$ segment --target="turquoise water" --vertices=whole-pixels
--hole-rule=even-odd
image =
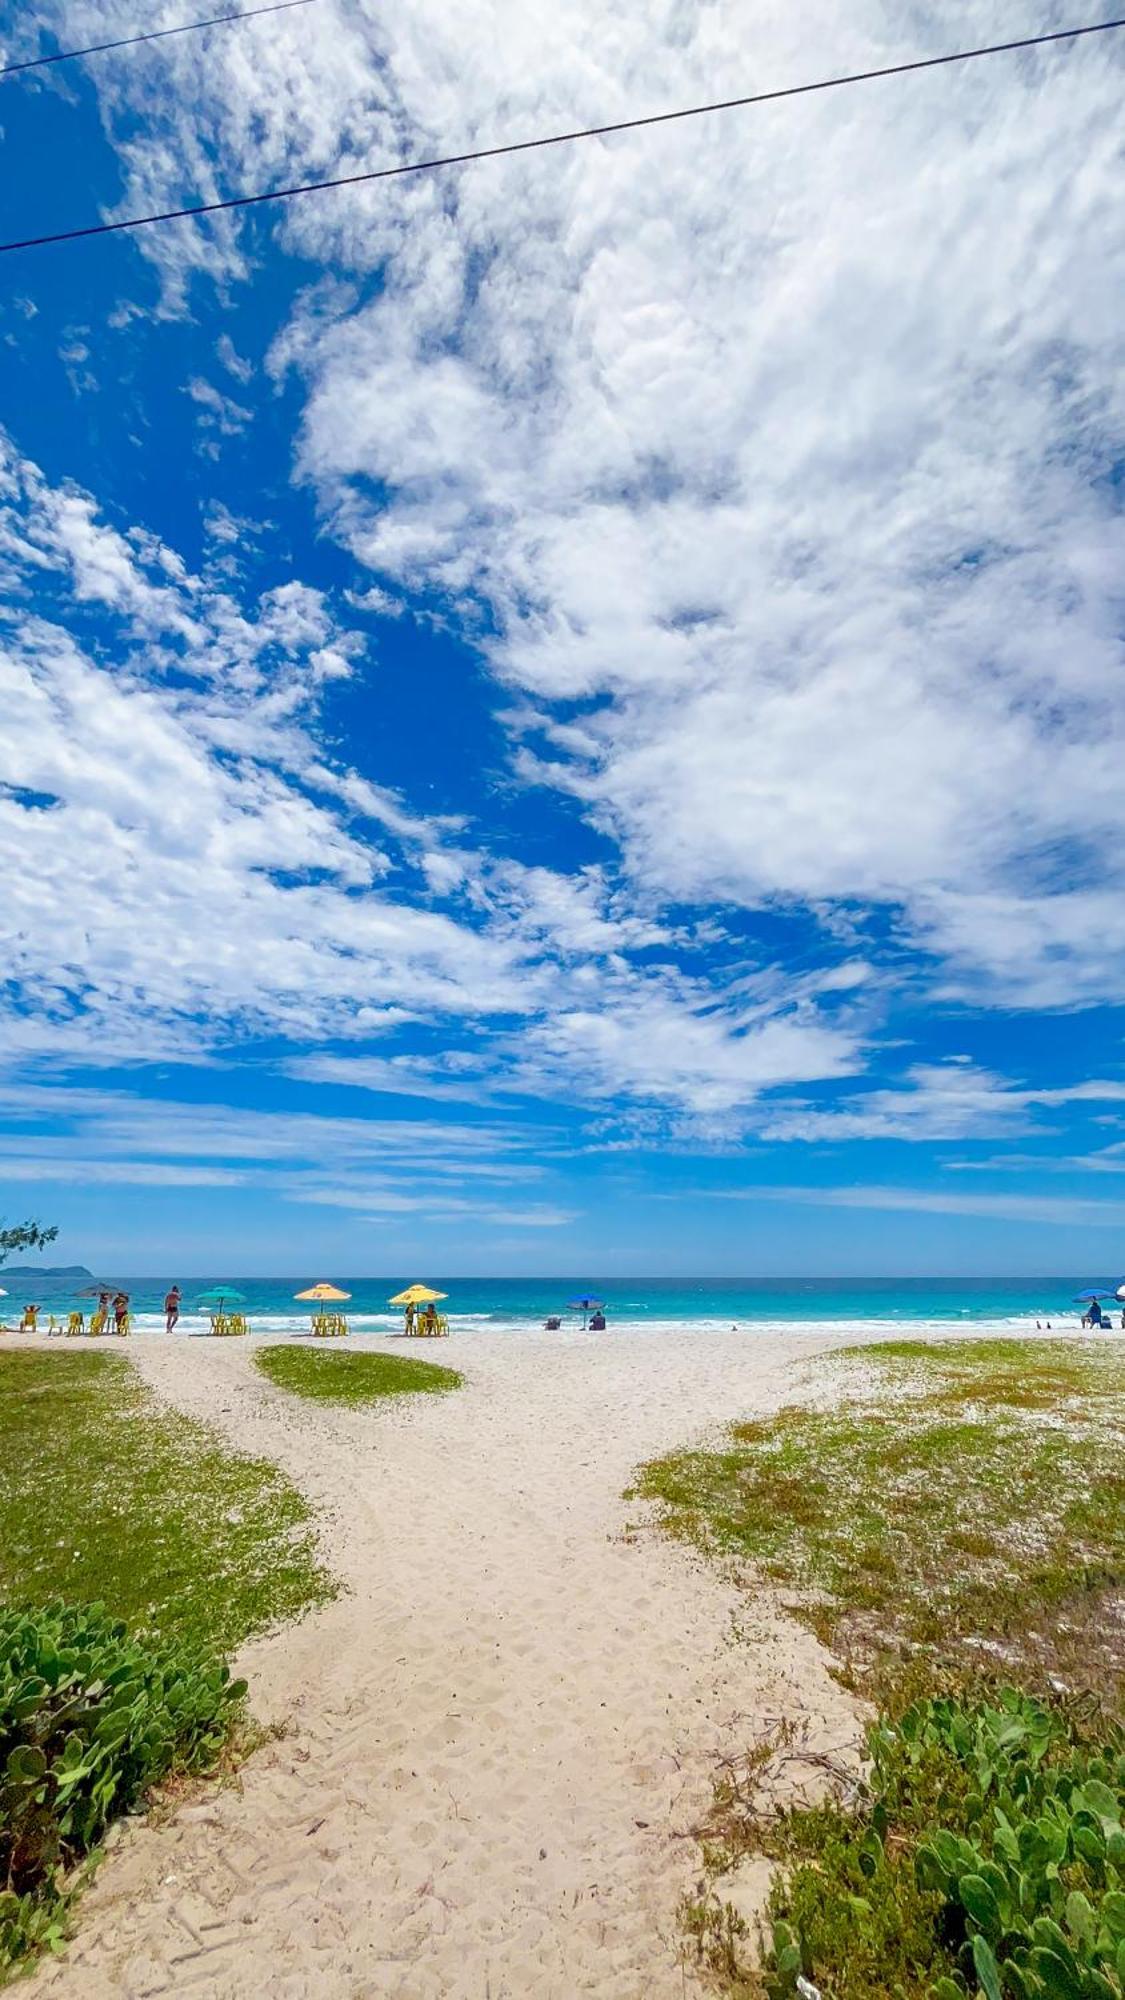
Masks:
[[[819,1279],[716,1281],[575,1278],[515,1279],[456,1278],[426,1273],[424,1281],[449,1294],[447,1307],[452,1330],[466,1333],[538,1327],[549,1314],[562,1313],[564,1329],[581,1329],[581,1313],[567,1310],[567,1301],[587,1292],[604,1300],[609,1329],[624,1332],[666,1326],[764,1329],[775,1326],[893,1323],[905,1325],[978,1326],[1034,1331],[1035,1322],[1076,1325],[1082,1309],[1071,1302],[1078,1289],[1097,1284],[1116,1286],[1118,1274],[1084,1272],[1074,1276],[1027,1279]],[[185,1302],[179,1331],[188,1334],[206,1331],[206,1313],[195,1306],[200,1292],[227,1282],[244,1294],[252,1330],[273,1334],[306,1330],[310,1308],[295,1304],[293,1293],[325,1277],[354,1295],[346,1310],[354,1332],[387,1333],[402,1326],[402,1314],[388,1306],[389,1296],[418,1279],[416,1272],[369,1279],[314,1272],[286,1280],[253,1278],[225,1271],[192,1278],[174,1272],[160,1278],[136,1277],[111,1270],[106,1276],[130,1292],[136,1332],[163,1331],[162,1299],[173,1278],[180,1283]],[[9,1324],[28,1298],[36,1297],[45,1314],[61,1315],[81,1301],[45,1280],[37,1294],[20,1278],[7,1302]]]

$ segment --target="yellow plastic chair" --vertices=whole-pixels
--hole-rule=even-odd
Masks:
[[[66,1331],[68,1337],[80,1336],[85,1334],[85,1319],[82,1311],[71,1311],[68,1316]]]
[[[312,1329],[314,1337],[321,1338],[345,1337],[349,1332],[348,1323],[345,1316],[339,1313],[321,1313],[313,1316]]]

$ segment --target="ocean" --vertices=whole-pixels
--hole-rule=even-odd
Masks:
[[[1035,1324],[1077,1325],[1082,1308],[1072,1302],[1078,1289],[1103,1282],[1108,1290],[1120,1281],[1115,1275],[976,1279],[866,1279],[675,1280],[574,1278],[510,1279],[457,1278],[425,1273],[422,1281],[449,1294],[445,1307],[453,1333],[539,1328],[548,1315],[561,1313],[564,1330],[580,1331],[583,1317],[567,1303],[585,1293],[604,1300],[609,1333],[632,1334],[672,1326],[684,1329],[744,1327],[751,1336],[774,1327],[846,1328],[879,1322],[922,1331],[929,1325],[948,1331],[958,1326],[1000,1332],[1035,1331]],[[262,1279],[223,1271],[193,1278],[173,1271],[159,1278],[109,1271],[108,1278],[129,1293],[136,1334],[163,1332],[162,1298],[173,1280],[180,1284],[184,1300],[179,1332],[187,1337],[208,1332],[207,1312],[196,1304],[202,1292],[227,1283],[243,1294],[252,1332],[273,1336],[308,1331],[310,1307],[295,1303],[294,1293],[325,1277],[353,1295],[345,1310],[355,1333],[387,1334],[402,1327],[402,1313],[388,1305],[390,1296],[418,1279],[417,1273],[357,1278],[316,1271],[289,1279]],[[16,1322],[24,1304],[33,1299],[42,1306],[41,1326],[81,1304],[89,1313],[91,1301],[78,1299],[61,1283],[13,1277],[5,1304],[8,1325]]]

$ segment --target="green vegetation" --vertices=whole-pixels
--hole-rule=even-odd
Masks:
[[[967,1676],[1013,1675],[1042,1690],[1059,1679],[1116,1696],[1125,1659],[1125,1629],[1104,1610],[1125,1570],[1125,1355],[1115,1347],[1068,1349],[1058,1343],[974,1342],[932,1346],[904,1342],[845,1352],[826,1363],[843,1381],[843,1399],[829,1411],[792,1406],[763,1421],[733,1425],[718,1449],[681,1452],[642,1467],[634,1493],[658,1501],[666,1528],[713,1551],[752,1558],[775,1580],[799,1593],[798,1611],[847,1662],[851,1679],[867,1693],[883,1693],[921,1649],[930,1675],[941,1666],[963,1686]]]
[[[742,1928],[729,1910],[697,1905],[696,1929],[703,1956],[724,1973],[728,1992],[791,2000],[801,1973],[835,2000],[967,2000],[1120,2000],[1125,1982],[1125,1736],[1112,1726],[1092,1745],[1064,1712],[1009,1689],[991,1703],[939,1698],[922,1701],[869,1734],[871,1769],[858,1811],[831,1802],[765,1823],[750,1813],[740,1824],[739,1840],[783,1863],[770,1907],[772,1939],[764,1973],[742,1970]]]
[[[15,1350],[0,1353],[0,1603],[37,1606],[57,1600],[104,1604],[140,1638],[192,1642],[223,1656],[249,1636],[335,1594],[331,1580],[317,1562],[310,1508],[289,1480],[270,1462],[233,1454],[206,1428],[155,1404],[123,1356]]]
[[[1111,1346],[971,1341],[928,1346],[904,1342],[847,1351],[826,1361],[844,1395],[831,1410],[791,1407],[764,1421],[733,1425],[715,1450],[681,1452],[643,1468],[634,1492],[657,1501],[665,1528],[720,1557],[748,1558],[793,1594],[794,1606],[842,1659],[841,1675],[883,1710],[869,1737],[870,1779],[845,1798],[775,1817],[761,1804],[760,1771],[778,1745],[768,1744],[717,1788],[701,1897],[685,1913],[701,1959],[730,1993],[790,1996],[802,1975],[834,2000],[1117,2000],[1125,1993],[1125,1740],[1120,1729],[1125,1641],[1119,1590],[1125,1574],[1125,1353]],[[722,1899],[722,1875],[751,1850],[779,1860],[763,1971],[748,1967],[742,1924]]]
[[[92,1854],[110,1819],[134,1806],[155,1783],[171,1775],[205,1769],[219,1757],[245,1692],[245,1682],[231,1683],[228,1672],[189,1645],[151,1647],[138,1642],[99,1605],[81,1608],[53,1605],[36,1612],[0,1612],[0,1971],[0,1980],[17,1968],[36,1947],[61,1945],[68,1896],[61,1885],[63,1873]]]
[[[309,1507],[275,1465],[229,1453],[207,1429],[157,1406],[121,1356],[16,1350],[0,1353],[0,1595],[9,1609],[0,1613],[0,1980],[39,1947],[60,1944],[76,1865],[92,1854],[108,1820],[139,1802],[156,1781],[214,1764],[239,1713],[243,1687],[231,1684],[220,1658],[247,1636],[333,1595],[333,1582],[317,1563]]]
[[[367,1351],[343,1351],[295,1344],[259,1348],[255,1355],[256,1366],[277,1386],[309,1398],[355,1405],[382,1398],[421,1393],[443,1393],[461,1386],[464,1378],[455,1370],[412,1358]]]

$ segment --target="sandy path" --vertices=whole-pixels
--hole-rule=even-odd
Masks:
[[[677,1957],[676,1905],[697,1864],[688,1829],[707,1798],[715,1755],[744,1748],[765,1716],[808,1716],[827,1747],[854,1741],[855,1717],[812,1638],[762,1602],[738,1645],[730,1643],[736,1595],[706,1567],[652,1534],[622,1538],[633,1508],[619,1497],[637,1461],[741,1410],[775,1408],[823,1341],[734,1335],[472,1336],[442,1346],[469,1379],[462,1393],[361,1412],[304,1405],[263,1382],[245,1345],[148,1339],[131,1350],[144,1377],[162,1396],[218,1425],[233,1443],[277,1460],[324,1511],[328,1559],[349,1588],[335,1605],[244,1651],[256,1713],[291,1720],[290,1733],[252,1758],[238,1786],[215,1792],[159,1827],[134,1826],[114,1848],[84,1904],[75,1945],[24,1990],[86,1999],[186,1992],[230,2000],[397,1996],[397,2000],[669,2000],[692,1989]]]

